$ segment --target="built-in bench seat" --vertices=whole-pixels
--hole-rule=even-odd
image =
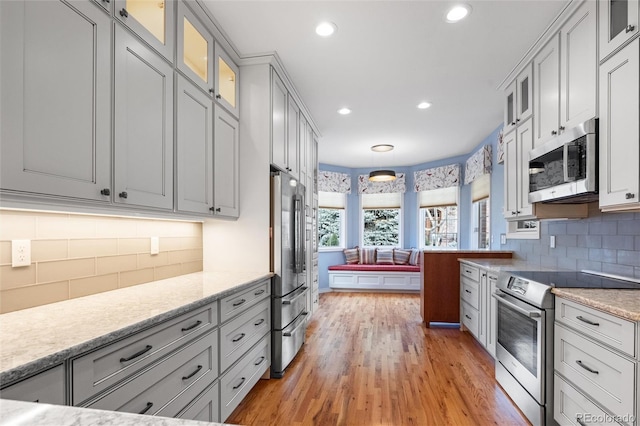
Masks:
[[[330,288],[338,290],[345,289],[375,290],[416,291],[420,291],[420,267],[416,265],[359,264],[330,265],[328,268]]]

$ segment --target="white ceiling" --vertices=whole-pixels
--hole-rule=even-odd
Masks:
[[[453,2],[433,0],[411,1],[241,1],[202,0],[243,57],[276,50],[322,135],[319,150],[319,162],[348,167],[368,167],[413,165],[469,153],[502,122],[503,98],[497,87],[568,2],[564,0],[469,0],[473,12],[468,18],[456,24],[446,23],[444,17]],[[322,38],[315,34],[315,25],[324,20],[334,22],[339,29],[331,38]],[[393,144],[397,148],[389,153],[371,153],[370,146],[381,143]],[[416,106],[423,99],[434,104],[428,110],[418,110]],[[338,115],[336,111],[345,105],[354,111],[348,116]]]

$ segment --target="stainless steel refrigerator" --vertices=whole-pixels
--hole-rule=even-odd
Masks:
[[[272,352],[271,377],[281,378],[286,368],[296,355],[305,340],[306,322],[306,301],[308,288],[306,284],[305,239],[305,188],[295,178],[283,172],[271,172],[271,257],[274,275],[272,282]]]

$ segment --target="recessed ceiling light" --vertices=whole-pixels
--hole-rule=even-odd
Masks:
[[[327,37],[331,35],[336,31],[337,27],[334,23],[330,22],[322,22],[317,26],[315,31],[318,35],[323,37]]]
[[[426,109],[430,107],[431,105],[431,103],[425,101],[418,104],[417,107],[419,109]]]
[[[454,23],[459,21],[463,19],[468,16],[471,12],[471,7],[465,4],[457,5],[450,9],[446,16],[446,21],[450,23]]]
[[[342,115],[347,115],[351,113],[352,112],[351,109],[347,108],[348,107],[344,107],[340,109],[337,112]]]
[[[394,149],[394,146],[390,144],[379,144],[371,147],[371,150],[377,152],[386,152],[390,151]]]

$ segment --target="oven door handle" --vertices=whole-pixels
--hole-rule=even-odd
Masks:
[[[500,293],[493,293],[492,296],[499,302],[504,304],[508,307],[532,319],[541,317],[541,313],[538,311],[531,311],[523,308],[511,302],[506,299],[504,294]]]

